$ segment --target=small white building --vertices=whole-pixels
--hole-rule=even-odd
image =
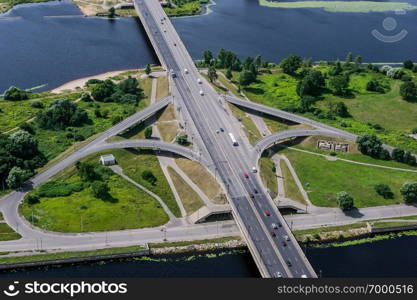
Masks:
[[[100,163],[105,166],[109,166],[114,165],[116,164],[116,160],[114,156],[115,155],[109,154],[107,155],[102,155],[100,158]]]

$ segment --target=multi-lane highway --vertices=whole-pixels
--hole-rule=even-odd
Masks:
[[[191,118],[196,134],[202,141],[202,152],[209,157],[205,160],[211,160],[224,185],[227,189],[230,202],[237,222],[247,242],[261,273],[265,277],[281,276],[286,277],[315,277],[316,275],[293,236],[284,220],[259,182],[257,174],[252,172],[252,159],[254,151],[242,136],[241,130],[235,124],[225,108],[223,100],[200,75],[180,38],[157,0],[135,0],[134,3],[137,11],[162,64],[170,71],[173,87],[173,96],[184,107]],[[239,146],[233,146],[228,132],[233,134],[237,139]],[[272,228],[275,223],[277,228]]]

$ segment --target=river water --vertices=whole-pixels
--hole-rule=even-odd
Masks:
[[[210,49],[216,52],[221,48],[230,49],[243,56],[262,54],[264,58],[275,62],[291,54],[298,54],[315,60],[344,58],[349,50],[363,57],[364,61],[383,62],[401,62],[408,58],[417,60],[417,11],[410,11],[403,15],[397,15],[391,12],[383,13],[339,13],[327,12],[321,9],[284,9],[263,7],[259,5],[257,0],[216,0],[217,5],[211,6],[213,12],[206,15],[173,19],[173,23],[194,58],[200,58],[203,50]],[[18,6],[0,18],[0,92],[12,85],[27,88],[46,84],[43,90],[53,88],[70,80],[113,70],[143,67],[147,64],[157,62],[140,23],[131,18],[122,18],[113,22],[103,18],[84,18],[73,3],[67,1]],[[384,35],[396,34],[402,30],[407,30],[408,34],[403,40],[395,43],[384,43],[371,36],[372,29],[377,29]],[[396,29],[388,32],[382,28],[382,21],[388,17],[393,17],[397,23]]]
[[[172,255],[156,258],[152,260],[119,260],[103,263],[90,263],[59,267],[39,268],[14,272],[0,273],[0,277],[143,277],[260,277],[257,269],[249,253],[245,251],[226,251],[220,250],[209,253]],[[318,275],[325,277],[417,277],[417,236],[405,236],[403,237],[383,240],[370,243],[341,247],[317,248],[307,248],[307,256]]]

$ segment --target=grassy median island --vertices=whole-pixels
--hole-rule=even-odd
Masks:
[[[275,171],[276,171],[276,167],[273,161],[270,157],[263,155],[260,159],[259,163],[260,173],[261,178],[263,183],[266,187],[270,193],[271,197],[274,198],[278,195],[278,185],[276,176]]]
[[[404,2],[387,2],[365,1],[305,1],[285,2],[279,1],[259,0],[260,5],[263,6],[278,8],[322,8],[327,11],[332,12],[354,12],[358,13],[377,12],[394,11],[398,9],[409,10],[413,10],[417,9],[417,7],[408,3]]]
[[[28,195],[20,207],[21,214],[36,226],[52,231],[65,232],[81,232],[118,230],[158,226],[164,224],[168,221],[168,217],[158,202],[146,193],[125,180],[108,168],[98,164],[99,153],[84,159],[83,163],[93,164],[95,172],[99,174],[95,179],[101,184],[107,185],[108,189],[100,194],[94,192],[97,182],[84,179],[80,170],[73,166],[67,168],[55,176],[53,181],[42,184]],[[38,195],[39,201],[30,200],[31,195]]]
[[[20,239],[21,237],[21,235],[16,232],[9,226],[5,223],[0,223],[0,241],[4,241]]]

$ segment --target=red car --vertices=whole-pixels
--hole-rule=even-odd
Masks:
[[[249,194],[250,198],[254,199],[252,198],[254,198],[254,194],[251,193]]]
[[[249,174],[247,173],[245,173],[243,174],[245,178],[249,178]]]
[[[267,216],[270,216],[270,214],[269,210],[264,210],[264,214]]]

